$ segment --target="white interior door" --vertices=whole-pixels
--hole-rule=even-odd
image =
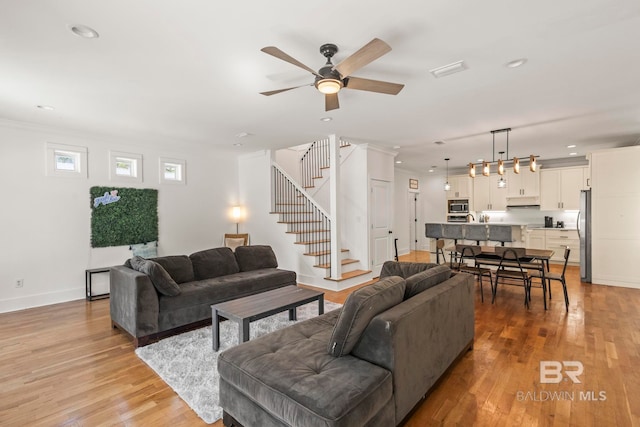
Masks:
[[[370,199],[371,243],[371,255],[372,271],[379,272],[382,266],[385,261],[395,259],[392,252],[393,242],[393,236],[391,228],[392,221],[391,198],[391,182],[372,179],[370,181]]]

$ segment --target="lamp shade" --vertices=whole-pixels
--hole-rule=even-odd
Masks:
[[[232,209],[231,215],[233,219],[235,222],[239,222],[241,218],[241,207],[239,206],[234,206]]]
[[[502,176],[505,172],[504,167],[504,163],[502,159],[498,160],[498,174]]]
[[[536,159],[534,155],[530,155],[530,159],[529,166],[531,172],[535,172],[537,168],[537,166]]]
[[[514,157],[513,162],[513,170],[515,174],[519,174],[520,172],[520,163],[518,158],[516,157]]]
[[[469,165],[469,175],[471,178],[475,178],[476,174],[476,168],[475,164],[471,163]]]
[[[482,174],[487,177],[490,176],[490,165],[487,161],[483,162],[483,167]]]

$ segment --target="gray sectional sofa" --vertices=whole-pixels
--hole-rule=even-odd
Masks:
[[[148,260],[138,257],[127,260],[124,265],[110,268],[110,312],[113,327],[121,329],[132,336],[136,347],[146,345],[164,337],[211,323],[211,305],[281,287],[297,284],[295,272],[279,269],[276,257],[270,245],[240,246],[234,252],[226,247],[205,250],[188,255],[158,257]]]
[[[473,276],[461,273],[455,274],[445,265],[388,262],[383,267],[380,281],[354,291],[341,308],[234,347],[220,354],[218,361],[220,380],[220,404],[224,411],[223,423],[227,426],[282,426],[313,427],[395,426],[402,424],[449,367],[474,344],[474,295]]]

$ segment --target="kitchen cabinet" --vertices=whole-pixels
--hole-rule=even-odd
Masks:
[[[584,189],[585,181],[584,175],[586,171],[586,167],[574,167],[572,168],[563,168],[544,170],[540,171],[541,189],[541,196],[540,200],[541,210],[555,210],[559,209],[572,210],[579,210],[580,190]]]
[[[546,244],[546,234],[545,230],[540,230],[536,229],[534,230],[529,230],[527,234],[527,242],[526,247],[534,249],[547,249]]]
[[[449,177],[450,190],[446,192],[448,199],[470,199],[472,192],[472,186],[473,184],[470,177],[467,175],[455,175]]]
[[[474,178],[473,189],[473,210],[478,211],[492,210],[493,211],[502,211],[506,210],[506,200],[507,192],[506,188],[498,188],[499,175],[493,174],[488,177],[482,176],[478,176]]]
[[[546,235],[546,248],[554,251],[554,255],[551,257],[551,261],[564,262],[564,249],[568,246],[571,251],[570,253],[569,262],[580,263],[580,242],[577,230],[559,229],[548,229],[544,230]]]
[[[513,198],[532,197],[540,197],[540,172],[532,172],[523,167],[519,174],[514,173],[512,169],[507,169],[507,197]]]

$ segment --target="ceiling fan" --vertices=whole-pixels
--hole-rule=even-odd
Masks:
[[[400,84],[362,78],[351,76],[352,73],[391,51],[391,47],[379,38],[375,38],[353,54],[336,65],[332,64],[331,59],[339,49],[335,44],[323,44],[320,48],[320,53],[327,58],[326,64],[321,68],[317,72],[287,54],[276,47],[272,46],[264,47],[261,51],[306,70],[315,76],[314,83],[265,92],[261,92],[262,95],[269,96],[301,87],[314,85],[321,93],[325,94],[325,110],[329,111],[339,108],[338,92],[344,88],[396,95],[401,91],[404,85]]]

